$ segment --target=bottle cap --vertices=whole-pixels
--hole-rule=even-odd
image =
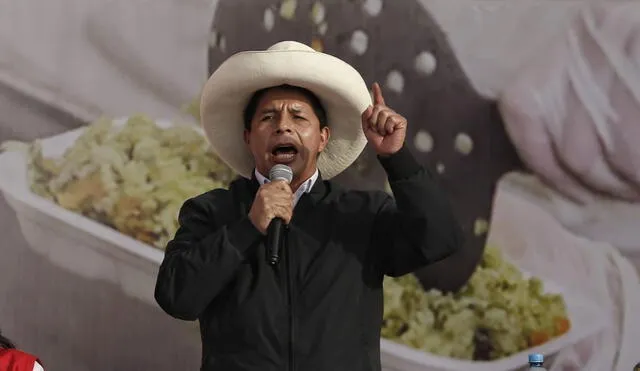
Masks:
[[[544,359],[544,357],[542,354],[538,353],[533,353],[528,356],[528,359],[529,363],[543,363]]]

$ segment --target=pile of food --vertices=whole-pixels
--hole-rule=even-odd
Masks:
[[[149,118],[142,116],[133,116],[123,125],[116,125],[112,120],[102,119],[90,125],[61,158],[44,158],[39,141],[29,145],[29,171],[32,191],[69,210],[80,213],[141,241],[163,249],[178,227],[177,214],[185,200],[214,188],[225,187],[235,178],[234,172],[212,153],[204,136],[192,126],[180,125],[162,128]]]
[[[214,188],[226,187],[236,175],[212,153],[204,136],[191,126],[160,127],[153,121],[143,116],[131,117],[123,126],[106,119],[91,124],[67,151],[59,158],[44,157],[39,142],[28,144],[30,181],[34,192],[69,210],[80,213],[141,241],[162,249],[177,230],[177,213],[185,200]],[[436,291],[425,292],[413,275],[385,279],[384,290],[385,307],[382,334],[385,338],[438,355],[462,359],[487,360],[501,358],[545,342],[568,331],[570,325],[562,296],[543,293],[542,283],[536,278],[528,279],[514,266],[505,261],[496,249],[488,248],[478,269],[464,288],[457,293],[444,295]]]
[[[478,360],[492,360],[502,358],[541,344],[568,331],[571,325],[562,295],[544,293],[543,283],[538,278],[526,278],[519,269],[505,260],[498,249],[488,247],[479,266],[467,284],[457,293],[443,294],[436,290],[425,292],[416,278],[412,275],[395,278],[386,277],[384,285],[384,315],[382,337],[438,355],[461,359]]]

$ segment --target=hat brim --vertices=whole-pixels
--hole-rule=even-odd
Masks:
[[[300,50],[267,50],[243,52],[234,55],[225,61],[212,75],[204,87],[201,99],[201,121],[205,132],[214,152],[229,166],[240,175],[249,178],[254,168],[254,161],[244,141],[243,112],[251,97],[257,90],[286,84],[301,87],[313,92],[320,100],[326,110],[328,126],[331,130],[330,140],[318,159],[318,168],[324,179],[329,179],[339,174],[351,165],[363,151],[367,141],[361,126],[361,115],[372,102],[370,93],[362,77],[352,66],[337,58],[320,52]]]

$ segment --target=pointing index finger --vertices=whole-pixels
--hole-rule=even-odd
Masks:
[[[374,104],[377,105],[385,105],[385,103],[380,86],[376,81],[373,85],[373,96]]]

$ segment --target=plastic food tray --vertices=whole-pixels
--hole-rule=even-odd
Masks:
[[[153,296],[156,276],[163,257],[163,252],[151,246],[138,241],[81,215],[69,211],[31,192],[28,184],[26,154],[18,152],[0,153],[0,188],[9,204],[15,212],[23,234],[30,247],[38,253],[47,257],[52,263],[87,279],[107,281],[120,286],[124,293],[156,306]],[[600,312],[585,310],[598,307],[578,296],[564,291],[573,328],[566,334],[540,346],[500,360],[489,362],[478,362],[458,360],[436,356],[382,339],[381,344],[381,357],[384,370],[407,371],[498,371],[517,370],[526,367],[527,355],[532,352],[540,352],[550,357],[560,350],[598,332],[604,325]],[[85,128],[81,128],[41,140],[45,156],[58,156],[71,146]],[[555,287],[547,281],[550,290],[562,292],[561,288]],[[166,126],[171,124],[163,122],[158,125]]]

